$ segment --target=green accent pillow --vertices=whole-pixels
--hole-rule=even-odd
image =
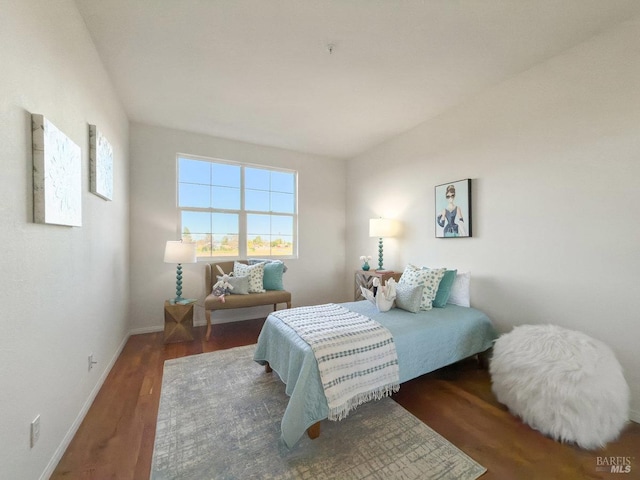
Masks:
[[[433,301],[433,306],[438,308],[442,308],[446,306],[448,300],[450,295],[452,286],[455,280],[457,274],[457,270],[447,270],[444,275],[439,284],[435,299]]]
[[[397,284],[396,287],[396,307],[410,312],[415,313],[419,311],[424,287],[421,285]]]
[[[269,263],[265,263],[264,265],[263,288],[266,290],[284,290],[283,283],[284,263],[280,261],[274,261]]]

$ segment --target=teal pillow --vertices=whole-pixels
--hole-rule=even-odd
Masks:
[[[284,263],[280,261],[274,261],[269,263],[265,263],[264,265],[263,288],[266,290],[284,290],[283,283]]]
[[[415,313],[419,311],[424,287],[420,285],[399,284],[396,285],[396,307],[410,312]]]
[[[284,263],[280,260],[262,259],[248,259],[247,261],[248,265],[254,265],[258,263],[269,263],[273,262]],[[284,264],[283,273],[286,273],[288,268],[287,268],[286,264]]]
[[[444,275],[440,282],[433,304],[434,307],[441,308],[445,307],[449,298],[451,291],[451,289],[457,274],[457,270],[446,270]]]

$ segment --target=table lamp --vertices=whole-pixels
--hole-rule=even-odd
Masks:
[[[394,237],[398,235],[400,225],[398,221],[396,220],[384,218],[378,218],[376,219],[370,219],[369,226],[369,236],[379,238],[378,251],[378,271],[384,270],[383,263],[383,238],[388,237]]]
[[[165,263],[177,263],[176,278],[176,297],[172,301],[173,304],[183,300],[181,296],[182,290],[182,263],[197,263],[196,252],[196,247],[195,243],[187,243],[180,241],[167,241],[165,249],[164,260]]]

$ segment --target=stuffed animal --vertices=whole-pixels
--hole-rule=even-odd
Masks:
[[[214,296],[217,296],[222,303],[225,303],[225,295],[229,292],[227,291],[233,290],[233,286],[229,282],[230,277],[233,273],[229,274],[225,274],[221,267],[217,264],[216,266],[221,275],[217,277],[218,280],[213,286],[212,292]]]

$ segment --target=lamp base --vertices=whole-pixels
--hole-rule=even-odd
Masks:
[[[378,251],[378,269],[375,271],[382,271],[384,270],[383,263],[383,238],[381,237],[379,238]]]

